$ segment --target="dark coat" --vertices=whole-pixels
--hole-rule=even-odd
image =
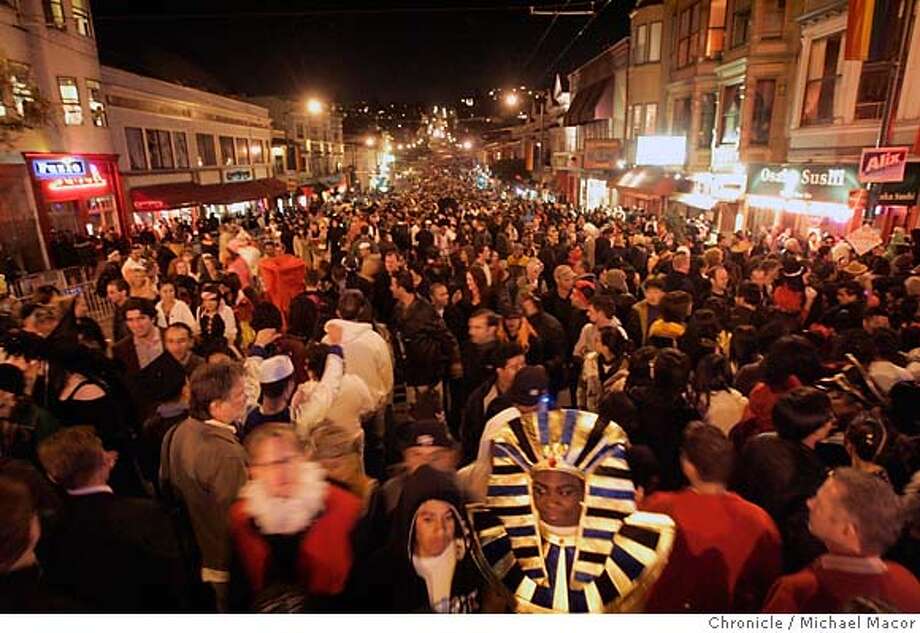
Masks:
[[[495,384],[494,374],[492,379],[484,382],[471,392],[465,403],[460,429],[460,438],[462,445],[462,452],[461,463],[466,464],[475,460],[478,452],[480,439],[487,420],[485,416],[484,398]]]
[[[824,546],[811,535],[808,529],[808,517],[807,500],[815,494],[827,476],[827,468],[814,451],[800,443],[784,439],[773,433],[765,433],[750,438],[744,446],[736,469],[734,487],[743,497],[765,509],[777,525],[782,537],[785,570],[789,572],[801,569],[824,551]]]
[[[173,611],[182,609],[185,580],[180,554],[173,527],[165,513],[152,500],[123,498],[110,493],[101,492],[65,498],[61,521],[49,539],[47,570],[49,586],[85,604],[92,611],[117,612]]]
[[[432,611],[425,580],[416,572],[409,554],[417,509],[426,501],[436,499],[449,503],[454,510],[458,552],[458,556],[451,587],[449,604],[442,607],[452,613],[479,612],[481,599],[480,592],[485,583],[473,559],[469,529],[463,511],[464,503],[453,476],[423,465],[406,479],[399,505],[393,517],[387,545],[370,558],[365,569],[356,571],[356,578],[361,584],[359,593],[365,600],[358,608],[371,612],[406,613]]]
[[[449,365],[460,360],[459,348],[456,340],[429,302],[417,297],[408,308],[398,305],[395,314],[395,328],[398,341],[397,354],[403,374],[403,381],[410,386],[432,385],[438,383],[446,376]]]

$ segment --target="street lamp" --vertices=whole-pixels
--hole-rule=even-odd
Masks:
[[[473,144],[471,140],[467,139],[468,140],[463,141],[462,146],[464,150],[471,150],[473,146]]]
[[[324,108],[323,102],[316,98],[310,98],[307,102],[306,107],[309,114],[313,115],[317,115],[323,112]]]
[[[374,138],[369,136],[365,140],[365,145],[368,147],[374,147],[376,143],[376,142]]]
[[[519,103],[519,96],[515,93],[510,93],[505,96],[504,100],[505,104],[509,107],[516,107]]]

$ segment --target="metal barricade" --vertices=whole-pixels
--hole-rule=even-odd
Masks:
[[[103,297],[99,297],[95,292],[95,281],[85,281],[62,289],[62,294],[69,296],[82,295],[86,303],[89,314],[100,325],[104,323],[114,315],[114,308],[113,304]]]

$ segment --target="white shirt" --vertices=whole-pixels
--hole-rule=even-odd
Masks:
[[[197,335],[199,331],[198,323],[187,304],[180,299],[176,299],[169,314],[164,313],[163,302],[159,301],[156,305],[157,315],[157,325],[161,328],[165,328],[175,323],[183,323],[187,325],[191,328],[193,334]]]

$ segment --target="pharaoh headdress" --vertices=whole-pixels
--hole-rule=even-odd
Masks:
[[[575,410],[555,410],[528,414],[510,420],[495,436],[492,446],[492,469],[485,503],[469,505],[480,565],[514,598],[517,611],[544,612],[593,612],[633,610],[641,606],[648,589],[655,581],[665,564],[673,542],[674,524],[667,516],[636,511],[635,493],[625,456],[628,439],[620,427],[591,413]],[[576,533],[559,547],[548,547],[540,529],[538,512],[532,498],[532,472],[554,469],[571,474],[584,482],[584,499],[581,517]]]

